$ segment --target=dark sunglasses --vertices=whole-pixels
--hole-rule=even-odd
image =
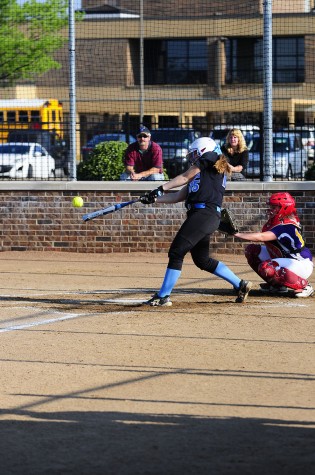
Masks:
[[[148,136],[144,134],[139,134],[141,135],[137,135],[137,138],[147,138]]]

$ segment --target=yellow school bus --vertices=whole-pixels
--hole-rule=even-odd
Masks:
[[[17,129],[31,129],[50,130],[56,132],[62,139],[63,135],[63,112],[62,103],[55,99],[11,99],[6,100],[0,100],[0,141],[6,142],[9,131]]]

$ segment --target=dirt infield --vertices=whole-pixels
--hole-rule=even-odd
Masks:
[[[245,304],[234,304],[235,296],[227,283],[195,268],[190,259],[186,259],[182,275],[172,296],[173,308],[149,308],[140,305],[160,286],[167,261],[166,254],[93,254],[12,252],[0,254],[1,274],[0,324],[1,358],[0,465],[2,475],[73,474],[132,475],[136,474],[199,475],[242,474],[291,475],[313,474],[315,462],[314,345],[315,298],[299,299],[262,295],[258,289],[259,279],[248,267],[243,256],[218,256],[239,275],[254,282],[254,288]]]

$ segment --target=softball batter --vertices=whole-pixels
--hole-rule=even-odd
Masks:
[[[187,171],[152,191],[144,195],[141,200],[143,204],[162,203],[175,203],[184,201],[187,209],[187,217],[171,244],[168,255],[169,260],[162,286],[158,292],[149,300],[144,303],[153,306],[172,306],[170,295],[181,273],[184,258],[189,251],[194,263],[198,268],[222,278],[231,284],[237,293],[236,302],[241,303],[245,301],[252,286],[251,282],[242,280],[231,271],[225,264],[210,257],[209,252],[210,235],[217,230],[220,222],[221,207],[226,185],[226,175],[229,171],[229,165],[226,159],[221,153],[221,148],[210,138],[204,137],[196,140],[192,143],[188,157],[191,166]],[[167,193],[170,189],[182,187],[179,191]]]

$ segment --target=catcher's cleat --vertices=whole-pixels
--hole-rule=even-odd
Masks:
[[[314,290],[312,286],[309,283],[305,288],[296,292],[295,293],[295,297],[300,298],[304,298],[312,296],[314,294]]]
[[[253,285],[252,282],[248,281],[241,280],[240,285],[238,291],[238,295],[235,301],[237,303],[244,303]]]
[[[153,297],[149,300],[143,303],[146,305],[155,306],[172,306],[172,303],[169,296],[160,297],[156,292]]]
[[[260,286],[260,290],[265,293],[274,294],[284,294],[289,292],[289,289],[285,286],[274,286],[267,283],[261,283]]]

